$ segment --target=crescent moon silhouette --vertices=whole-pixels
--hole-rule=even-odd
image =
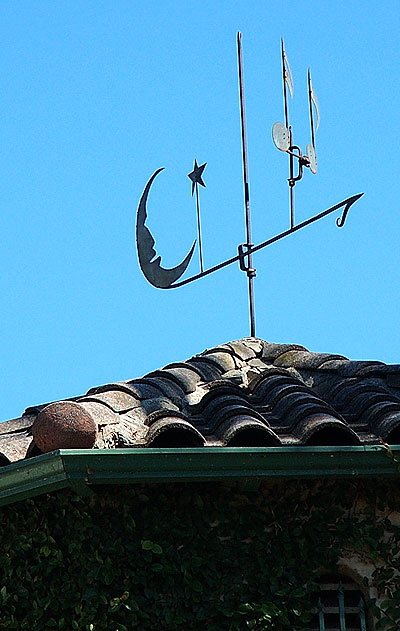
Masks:
[[[196,243],[194,242],[189,252],[181,263],[174,268],[166,269],[161,266],[161,258],[154,249],[155,241],[150,231],[145,224],[147,217],[147,210],[146,208],[148,195],[152,184],[157,175],[164,169],[160,167],[151,177],[147,183],[140,200],[137,213],[136,228],[136,236],[138,257],[140,267],[145,277],[149,283],[158,288],[168,288],[182,276],[186,270],[192,257]]]

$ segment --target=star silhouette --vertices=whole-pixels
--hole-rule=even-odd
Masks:
[[[193,195],[195,188],[195,184],[199,184],[204,187],[206,186],[202,178],[202,175],[207,163],[202,164],[204,165],[198,166],[197,160],[195,159],[194,163],[194,167],[192,172],[187,175],[191,179],[192,183],[192,195]]]

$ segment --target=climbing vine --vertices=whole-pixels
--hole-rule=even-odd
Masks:
[[[67,490],[1,508],[0,593],[0,629],[10,630],[121,631],[139,630],[220,631],[304,631],[309,627],[319,575],[324,572],[334,572],[342,555],[352,552],[374,567],[364,584],[376,588],[379,598],[368,603],[377,621],[377,630],[396,631],[400,628],[400,527],[393,518],[400,505],[396,481],[285,481],[264,483],[255,490],[249,490],[237,483],[160,484],[100,489],[91,498],[80,498]]]

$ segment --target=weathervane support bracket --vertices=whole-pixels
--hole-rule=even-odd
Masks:
[[[239,266],[240,270],[245,272],[249,278],[254,278],[256,275],[256,269],[252,267],[249,263],[248,259],[249,255],[249,251],[253,246],[253,244],[241,244],[238,246]],[[247,257],[247,265],[245,261]]]
[[[294,187],[297,181],[301,180],[303,176],[303,167],[310,167],[310,162],[307,156],[303,155],[301,149],[297,145],[292,145],[287,152],[293,158],[297,159],[298,163],[298,171],[297,176],[292,175],[288,178],[288,182],[290,187]]]

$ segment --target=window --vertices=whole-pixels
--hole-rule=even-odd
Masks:
[[[311,627],[311,631],[368,631],[368,627],[364,597],[357,584],[347,577],[336,575],[324,575],[320,581],[320,589],[319,593],[315,595],[315,606],[313,620]]]

